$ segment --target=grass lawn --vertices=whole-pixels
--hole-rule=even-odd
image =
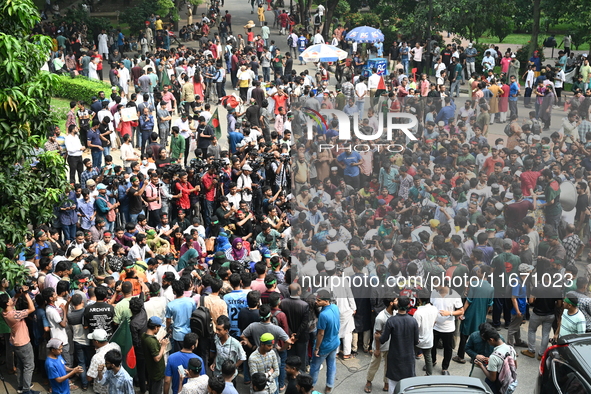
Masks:
[[[67,133],[65,126],[67,118],[67,114],[70,109],[70,100],[59,98],[54,98],[51,99],[50,105],[52,113],[56,113],[59,120],[58,124],[63,135]]]
[[[518,33],[520,34],[511,34],[506,37],[501,44],[518,45],[522,46],[527,45],[530,40],[531,36],[530,34]],[[479,38],[479,42],[484,43],[499,43],[499,39],[495,36],[484,35]],[[570,48],[576,50],[589,50],[590,44],[586,43],[581,45],[577,48]],[[541,45],[545,39],[550,34],[540,33],[539,38],[539,44]],[[561,34],[556,34],[555,37],[558,43],[562,42],[562,38]],[[555,48],[556,55],[561,48]]]

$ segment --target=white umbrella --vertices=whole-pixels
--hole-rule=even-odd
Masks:
[[[334,46],[326,44],[317,44],[309,47],[300,55],[304,61],[311,62],[337,62],[335,61],[346,59],[349,54],[345,51],[340,49]]]

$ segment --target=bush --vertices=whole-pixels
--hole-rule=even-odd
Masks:
[[[91,80],[83,76],[79,76],[75,78],[71,78],[70,76],[62,75],[57,78],[57,83],[54,85],[53,96],[68,99],[74,101],[85,101],[89,103],[91,102],[91,96],[97,96],[98,91],[105,91],[106,95],[110,95],[111,88],[110,84],[101,81]]]

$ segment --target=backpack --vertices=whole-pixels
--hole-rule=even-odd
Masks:
[[[277,316],[277,315],[283,311],[279,310],[276,310],[278,311],[273,312],[270,322],[275,325],[279,327],[280,326],[279,323]]]
[[[199,306],[192,314],[190,318],[190,326],[191,332],[196,333],[200,339],[203,338],[209,339],[213,337],[214,331],[212,320],[210,312],[208,308],[204,306]],[[204,297],[202,295],[201,299],[202,301]]]
[[[533,119],[532,122],[532,126],[531,128],[532,134],[539,135],[541,134],[541,125],[539,120],[535,119]]]
[[[317,14],[315,17],[314,23],[316,24],[314,25],[320,25],[321,23],[321,17]]]
[[[114,209],[110,209],[106,214],[105,216],[106,220],[110,223],[115,221],[116,219],[116,212]],[[96,197],[99,198],[104,201],[106,202],[108,208],[110,208],[113,206],[106,198],[102,198],[101,196]]]
[[[514,134],[511,129],[511,123],[509,123],[505,126],[504,130],[505,136],[506,134],[509,138],[510,137]]]
[[[493,354],[502,359],[503,363],[498,375],[497,379],[500,385],[500,392],[503,394],[513,394],[515,391],[518,383],[517,379],[516,366],[514,358],[512,357],[508,351],[504,356],[496,350]]]
[[[291,48],[293,45],[293,37],[290,35],[287,39],[287,45]]]

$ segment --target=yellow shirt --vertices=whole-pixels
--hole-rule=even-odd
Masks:
[[[159,19],[155,21],[155,30],[162,30],[163,28],[163,23],[161,19]]]

